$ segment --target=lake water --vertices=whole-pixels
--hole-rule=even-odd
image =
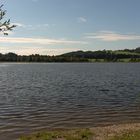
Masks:
[[[122,123],[140,122],[140,63],[72,63],[68,64],[66,63],[34,64],[14,64],[2,63],[0,66],[0,140],[13,140],[20,136],[19,135],[43,129],[58,128],[90,127],[97,126],[101,126]]]

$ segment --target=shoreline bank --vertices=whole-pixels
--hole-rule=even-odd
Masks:
[[[26,136],[26,135],[21,137],[20,140],[57,140],[136,140],[140,139],[140,123],[129,123],[125,124],[121,124],[108,126],[98,127],[86,128],[72,129],[68,129],[64,130],[60,129],[45,130],[37,132],[31,134]]]

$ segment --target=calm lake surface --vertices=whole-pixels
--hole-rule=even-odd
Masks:
[[[34,64],[15,64],[1,63],[0,66],[0,140],[13,140],[20,136],[19,135],[43,129],[58,128],[90,127],[97,126],[101,126],[120,123],[140,122],[140,63],[74,63],[66,64],[68,63]]]

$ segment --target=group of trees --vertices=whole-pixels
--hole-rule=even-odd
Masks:
[[[84,62],[88,61],[88,59],[80,58],[76,58],[78,57],[73,58],[58,56],[41,55],[37,54],[33,55],[27,55],[29,56],[25,55],[18,55],[14,53],[8,53],[6,54],[0,54],[0,62]]]
[[[129,59],[129,61],[135,62],[140,61],[140,51],[139,53],[140,47],[133,50],[127,50],[129,49],[114,51],[109,50],[97,51],[89,51],[83,52],[85,51],[80,51],[72,52],[60,55],[55,56],[43,55],[36,54],[34,55],[18,55],[14,53],[2,54],[0,54],[0,62],[91,62],[92,59],[94,59],[94,61],[100,61],[101,59],[106,62],[118,62],[124,59]]]

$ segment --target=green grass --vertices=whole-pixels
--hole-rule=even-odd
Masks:
[[[105,60],[103,59],[88,59],[89,62],[105,62]]]
[[[111,140],[140,140],[140,130],[136,131],[131,131],[127,132],[117,135],[110,139]]]
[[[103,132],[103,134],[100,130],[99,132],[95,130],[94,129],[95,134],[94,132],[93,134],[93,130],[89,129],[76,129],[74,130],[64,130],[52,131],[48,131],[40,132],[33,134],[21,137],[20,140],[93,140],[97,138],[103,140],[140,140],[140,130],[133,131],[131,130],[126,131],[121,131],[117,133],[112,133],[110,137],[108,134],[108,132]]]
[[[133,55],[140,55],[140,53],[131,52],[123,51],[114,51],[115,54],[120,54]]]
[[[42,132],[38,132],[38,133],[27,136],[23,136],[19,139],[22,140],[92,140],[93,135],[95,135],[89,130],[91,129],[81,129],[77,130],[71,130],[67,131],[69,130],[61,131],[62,130],[58,131],[52,131]]]
[[[108,61],[110,60],[100,59],[90,59],[87,61],[92,62],[122,62],[127,63],[131,62],[140,62],[140,58],[136,58],[134,61],[132,60],[130,59],[132,58],[121,58],[123,59],[118,59],[114,61],[112,60]]]
[[[118,59],[118,62],[130,62],[131,58],[124,58],[122,59]]]

